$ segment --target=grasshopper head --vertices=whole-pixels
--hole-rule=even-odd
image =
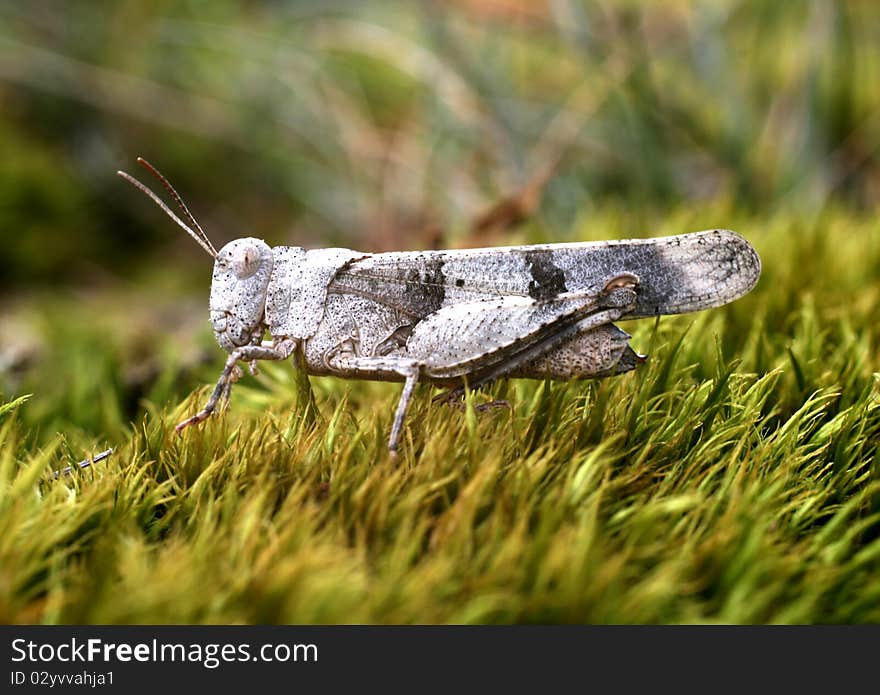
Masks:
[[[139,157],[137,161],[156,177],[177,204],[187,221],[182,220],[150,189],[132,176],[122,171],[116,172],[149,197],[173,220],[197,242],[215,261],[210,299],[210,315],[216,338],[221,347],[230,352],[238,347],[259,343],[264,332],[264,312],[267,291],[273,265],[273,255],[271,249],[264,241],[254,238],[244,238],[232,241],[217,252],[210,240],[176,191],[162,174],[144,159]]]
[[[210,298],[210,316],[218,344],[228,352],[238,347],[259,342],[264,332],[264,312],[268,286],[273,266],[273,255],[270,247],[262,240],[249,237],[228,242],[218,253],[215,260]]]

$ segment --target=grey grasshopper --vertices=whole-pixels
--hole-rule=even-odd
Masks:
[[[567,380],[612,376],[632,370],[646,359],[628,346],[629,335],[614,325],[614,321],[696,311],[723,305],[744,295],[756,284],[762,268],[758,254],[748,242],[732,231],[718,229],[662,238],[433,251],[367,253],[341,248],[307,250],[288,246],[269,247],[263,240],[247,237],[229,242],[218,252],[170,184],[150,164],[138,158],[175,199],[188,223],[184,222],[151,190],[124,172],[117,173],[144,192],[215,259],[209,311],[217,342],[230,356],[204,409],[177,425],[178,432],[209,417],[240,376],[239,362],[249,363],[252,373],[258,360],[284,360],[296,354],[308,374],[405,382],[390,432],[389,449],[395,453],[415,385],[421,381],[445,387],[450,399],[503,377]]]

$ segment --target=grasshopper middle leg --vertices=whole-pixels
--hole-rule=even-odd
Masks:
[[[395,414],[388,445],[389,450],[392,455],[396,455],[401,430],[415,386],[418,381],[424,365],[420,361],[403,357],[392,356],[370,357],[358,357],[349,353],[332,356],[329,361],[332,368],[344,372],[359,372],[368,373],[374,377],[386,375],[392,375],[404,378],[404,387]]]

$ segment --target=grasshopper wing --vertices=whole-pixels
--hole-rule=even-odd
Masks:
[[[760,259],[752,246],[735,232],[724,230],[712,230],[662,238],[438,251],[389,253],[377,254],[351,263],[336,275],[329,288],[330,293],[355,294],[388,306],[419,321],[440,309],[460,303],[504,296],[522,296],[540,300],[550,300],[567,293],[591,291],[613,276],[629,273],[641,278],[636,307],[626,318],[691,312],[723,305],[747,293],[757,283],[761,270]]]

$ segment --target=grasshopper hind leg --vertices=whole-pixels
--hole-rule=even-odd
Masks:
[[[603,313],[586,317],[564,329],[513,354],[505,361],[474,372],[468,382],[468,387],[473,390],[482,388],[501,378],[526,378],[560,380],[600,378],[628,372],[647,359],[632,350],[628,343],[630,336],[610,322],[602,322],[601,317],[614,318],[613,314]],[[460,386],[440,394],[436,399],[452,403],[463,396],[464,388]]]
[[[630,336],[613,324],[606,324],[596,327],[586,320],[573,327],[575,334],[550,347],[545,352],[535,355],[514,356],[510,361],[478,374],[469,380],[468,387],[472,390],[483,388],[501,378],[525,378],[559,380],[563,381],[604,378],[628,372],[645,362],[647,358],[634,351],[628,344]],[[447,390],[437,396],[433,400],[454,404],[464,395],[464,387],[460,386]],[[496,401],[484,405],[491,408]]]
[[[612,326],[608,334],[606,326],[631,311],[635,303],[638,278],[628,272],[612,277],[601,290],[588,293],[569,293],[552,300],[545,300],[516,296],[462,303],[438,310],[416,325],[406,341],[406,354],[362,357],[348,351],[334,352],[325,360],[332,371],[354,378],[404,379],[405,384],[396,412],[389,445],[392,454],[396,451],[400,432],[415,385],[421,376],[436,383],[457,383],[465,380],[475,388],[518,371],[526,371],[521,376],[538,376],[531,371],[535,362],[578,336],[594,331],[601,337],[623,335],[625,344],[626,334]]]
[[[613,324],[605,325],[580,333],[543,354],[519,365],[505,375],[514,378],[528,378],[562,380],[588,379],[610,377],[630,371],[646,361],[647,357],[634,351],[629,344],[629,335]]]

